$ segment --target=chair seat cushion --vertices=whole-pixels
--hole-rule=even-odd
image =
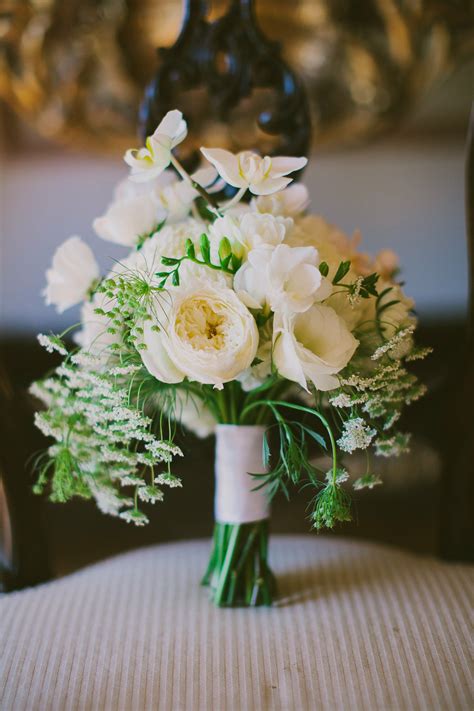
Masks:
[[[270,555],[282,598],[273,608],[245,609],[214,609],[199,581],[208,559],[210,542],[204,541],[165,544],[123,554],[42,586],[0,597],[0,708],[9,711],[65,711],[69,709],[128,710],[155,709],[215,711],[265,709],[410,709],[472,709],[473,699],[469,673],[469,587],[473,581],[472,567],[441,563],[384,546],[330,537],[308,536],[272,537]]]

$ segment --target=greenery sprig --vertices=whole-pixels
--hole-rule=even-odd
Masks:
[[[207,235],[203,233],[200,238],[199,246],[202,260],[196,254],[196,249],[192,240],[187,238],[185,248],[186,251],[184,256],[179,258],[165,256],[160,259],[164,266],[174,267],[169,271],[162,271],[155,273],[160,279],[159,288],[165,288],[169,278],[173,286],[179,286],[180,282],[179,270],[183,262],[187,261],[232,275],[234,275],[240,267],[242,263],[242,258],[237,256],[233,251],[229,240],[225,237],[220,241],[218,252],[219,263],[215,264],[212,260],[211,253],[211,245]]]

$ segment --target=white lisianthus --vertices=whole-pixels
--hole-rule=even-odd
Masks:
[[[306,311],[289,317],[275,315],[273,349],[273,362],[280,375],[299,384],[303,388],[307,390],[307,381],[311,381],[318,390],[327,391],[338,387],[339,382],[335,375],[345,367],[352,357],[358,345],[358,341],[352,335],[343,321],[332,308],[324,305],[316,304]]]
[[[46,272],[47,285],[42,292],[47,305],[54,304],[59,313],[77,304],[85,298],[88,292],[100,276],[99,267],[89,246],[78,236],[72,236],[55,250],[51,266]]]
[[[251,151],[245,151],[235,154],[223,149],[201,148],[201,152],[210,163],[214,165],[218,172],[228,184],[241,190],[249,189],[254,195],[268,195],[282,190],[293,180],[285,176],[292,172],[302,169],[307,163],[307,157],[262,157]]]
[[[252,199],[250,204],[253,210],[258,212],[289,217],[294,217],[302,213],[307,207],[309,203],[309,195],[306,186],[300,183],[296,183],[283,190],[269,195],[263,195]]]
[[[185,378],[205,384],[211,384],[220,389],[224,383],[230,381],[251,365],[256,353],[258,344],[258,331],[254,318],[232,289],[200,280],[188,281],[186,287],[170,288],[163,303],[157,303],[151,320],[145,321],[143,340],[147,350],[141,351],[142,360],[149,372],[162,382],[179,383]]]
[[[317,250],[312,247],[291,247],[285,244],[280,244],[275,247],[267,245],[261,246],[249,252],[248,259],[234,276],[234,288],[242,300],[249,308],[258,309],[268,307],[274,312],[293,313],[307,311],[315,301],[322,301],[331,294],[332,284],[322,276],[318,268],[319,258]]]
[[[182,112],[174,110],[167,113],[158,126],[153,135],[147,138],[145,147],[138,149],[129,149],[125,154],[124,159],[131,169],[130,179],[138,182],[147,181],[157,177],[168,167],[171,161],[171,152],[174,147],[184,140],[187,134],[187,125],[183,118]]]
[[[293,223],[291,218],[278,217],[268,214],[246,212],[238,215],[233,216],[229,215],[219,218],[210,226],[210,232],[211,250],[214,258],[217,257],[220,242],[225,236],[229,241],[233,251],[237,256],[244,258],[252,250],[262,245],[278,245],[282,243],[286,233]]]

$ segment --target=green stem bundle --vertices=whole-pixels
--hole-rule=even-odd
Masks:
[[[211,598],[215,605],[220,607],[255,606],[270,606],[273,601],[276,589],[274,576],[268,564],[268,540],[269,536],[268,520],[239,524],[232,524],[216,522],[214,529],[213,546],[208,567],[201,584],[210,588]]]

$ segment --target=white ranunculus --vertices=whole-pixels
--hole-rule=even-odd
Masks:
[[[258,331],[254,318],[232,289],[200,280],[186,281],[187,287],[172,288],[163,296],[158,296],[151,320],[144,323],[144,342],[147,348],[141,352],[142,359],[150,373],[163,382],[178,383],[186,377],[191,380],[221,388],[225,382],[233,380],[253,362],[258,344]]]
[[[236,255],[245,258],[248,252],[262,245],[271,245],[275,246],[282,243],[286,233],[293,223],[291,218],[278,217],[268,214],[260,214],[247,211],[235,216],[227,215],[214,221],[209,230],[213,259],[217,258],[220,241],[225,237],[229,240],[233,251]]]
[[[307,311],[288,317],[276,315],[274,323],[273,362],[281,376],[298,383],[303,389],[308,389],[307,382],[311,381],[318,390],[327,391],[338,387],[339,383],[335,375],[345,367],[352,357],[358,345],[358,341],[353,336],[343,321],[332,308],[324,305],[316,304]]]
[[[202,153],[209,162],[215,166],[218,172],[229,185],[242,189],[248,188],[254,195],[268,195],[282,190],[293,180],[285,176],[304,167],[308,160],[304,157],[262,157],[251,151],[245,151],[235,154],[223,149],[201,148]]]
[[[309,195],[306,186],[300,183],[296,183],[283,190],[267,196],[260,196],[251,200],[251,207],[256,211],[262,213],[267,213],[289,217],[295,217],[303,212],[307,207],[309,203]]]
[[[60,313],[80,302],[86,297],[88,292],[100,275],[99,267],[89,246],[77,236],[72,236],[57,248],[54,254],[51,267],[46,271],[47,285],[42,292],[48,305],[53,304]]]
[[[280,244],[275,247],[267,245],[261,246],[249,252],[248,259],[234,276],[234,288],[242,300],[249,308],[258,309],[268,307],[275,312],[293,313],[307,311],[315,301],[322,301],[331,294],[332,284],[322,276],[318,268],[319,258],[317,250],[312,247],[291,247],[285,244]]]
[[[171,152],[174,147],[184,140],[187,134],[187,126],[180,111],[174,110],[167,113],[158,126],[153,135],[147,138],[145,147],[138,149],[129,149],[125,154],[124,159],[131,169],[130,179],[139,182],[151,180],[160,175],[169,165],[171,161]]]

